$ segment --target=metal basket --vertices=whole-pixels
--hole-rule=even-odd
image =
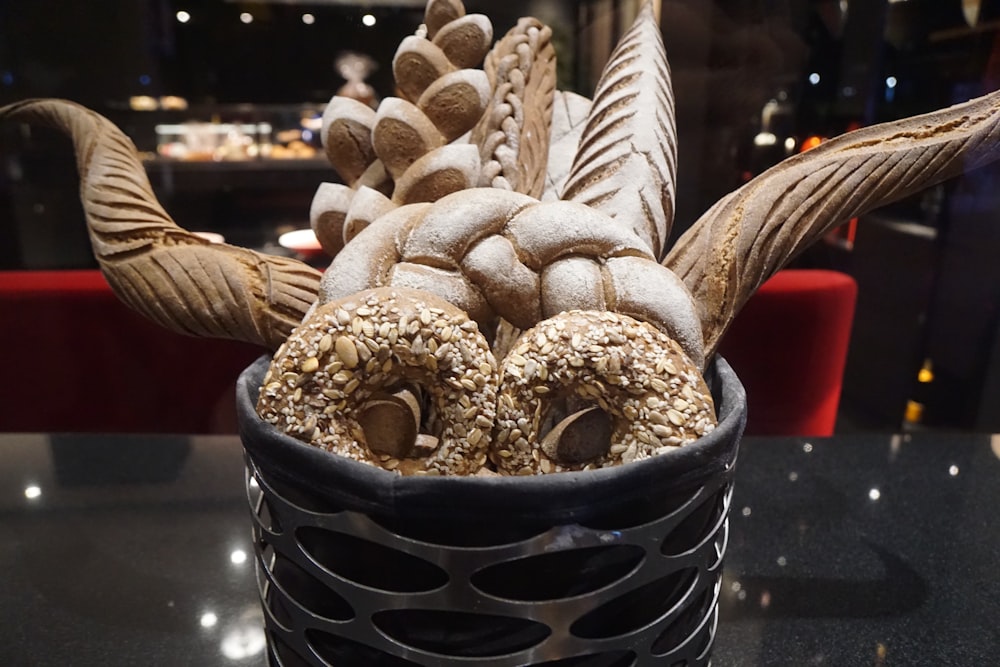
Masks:
[[[402,477],[318,450],[284,435],[257,418],[253,406],[268,359],[260,359],[242,374],[238,387],[241,434],[245,446],[260,594],[266,620],[270,664],[291,667],[303,665],[476,665],[500,667],[519,665],[600,666],[659,665],[691,667],[708,664],[717,620],[722,558],[726,547],[733,470],[747,410],[743,389],[730,367],[721,358],[713,365],[708,378],[719,409],[720,427],[696,443],[655,458],[610,469],[532,477],[488,478]]]

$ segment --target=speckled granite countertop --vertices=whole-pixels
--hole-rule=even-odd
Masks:
[[[713,664],[717,667],[800,665],[991,665],[1000,657],[1000,438],[983,435],[916,434],[912,436],[862,435],[824,439],[745,439],[740,454]],[[262,618],[258,607],[241,445],[236,437],[61,436],[0,434],[0,507],[4,536],[0,552],[4,639],[0,644],[0,665],[262,665],[266,662]]]

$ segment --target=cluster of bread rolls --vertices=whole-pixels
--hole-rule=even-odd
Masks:
[[[426,10],[426,34],[405,38],[394,59],[394,72],[401,98],[386,98],[375,111],[335,98],[324,113],[324,147],[345,184],[323,184],[312,204],[314,229],[334,258],[321,283],[317,307],[277,355],[257,408],[262,418],[321,447],[399,472],[462,474],[485,466],[502,474],[531,474],[609,465],[641,459],[697,439],[715,427],[714,407],[700,372],[704,362],[700,324],[692,299],[679,279],[657,261],[668,230],[662,201],[673,199],[673,109],[631,115],[611,98],[637,93],[638,102],[670,97],[664,50],[650,9],[624,38],[597,93],[606,89],[609,102],[583,114],[576,136],[587,146],[562,179],[573,198],[543,202],[555,94],[555,58],[550,29],[532,18],[522,19],[491,50],[481,37],[490,32],[487,18],[465,15],[460,2],[429,2]],[[449,373],[465,372],[465,383],[421,375],[421,402],[388,406],[382,385],[401,387],[413,382],[412,351],[394,326],[388,326],[399,342],[387,345],[383,309],[364,306],[358,327],[345,327],[330,316],[331,305],[386,299],[413,329],[425,304],[412,301],[414,294],[433,295],[458,308],[492,354],[488,360],[469,354],[466,365],[449,363]],[[328,376],[297,374],[289,351],[315,352],[292,343],[315,338],[342,341],[346,350],[370,350],[377,357],[346,397],[330,387]],[[381,451],[377,435],[361,419],[375,399],[380,407],[380,429],[406,438],[404,462]],[[432,326],[410,332],[436,372],[444,367],[434,351],[456,351]],[[656,174],[641,171],[650,162],[620,139],[639,131],[660,149],[669,144],[670,155],[654,160]],[[495,409],[465,405],[474,426],[448,408],[469,400],[467,391],[492,397]],[[635,206],[615,217],[614,208],[587,205],[593,199],[630,201],[638,191]],[[635,222],[631,213],[651,206],[643,197],[652,187],[657,215]],[[460,460],[448,459],[456,427],[465,439]],[[331,414],[316,416],[322,391],[336,398]],[[433,105],[448,90],[452,110],[443,114]],[[436,450],[416,447],[420,435],[439,443]],[[616,163],[610,166],[590,159],[595,151]],[[335,368],[347,362],[328,349]]]
[[[342,182],[323,184],[315,195],[310,213],[312,228],[325,251],[333,256],[373,220],[400,205],[433,201],[449,193],[476,186],[480,178],[480,159],[476,145],[455,140],[471,131],[483,116],[492,92],[488,74],[478,67],[487,55],[493,40],[492,22],[482,14],[466,14],[462,2],[431,2],[425,13],[425,33],[404,38],[393,59],[393,71],[400,97],[385,97],[376,110],[352,98],[335,96],[324,110],[321,134],[324,150]]]
[[[306,443],[401,474],[539,474],[617,465],[663,454],[710,433],[717,423],[712,398],[702,376],[729,324],[755,289],[808,245],[842,221],[1000,157],[1000,93],[940,111],[849,133],[773,167],[720,201],[667,249],[674,207],[677,160],[672,85],[656,16],[647,2],[613,53],[591,100],[555,89],[555,53],[547,25],[525,18],[494,44],[490,20],[466,13],[460,0],[429,0],[422,29],[402,42],[392,62],[398,93],[373,109],[348,98],[331,99],[323,118],[323,149],[342,182],[322,184],[311,203],[312,226],[333,261],[323,276],[301,263],[202,240],[177,226],[155,200],[131,142],[105,118],[63,100],[33,100],[1,108],[0,115],[63,128],[75,143],[91,240],[106,276],[123,301],[180,333],[250,340],[275,351],[257,406],[260,418]]]

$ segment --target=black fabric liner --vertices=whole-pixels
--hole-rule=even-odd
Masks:
[[[255,408],[260,385],[271,359],[265,356],[257,360],[240,375],[237,385],[237,405],[240,433],[246,452],[265,477],[299,489],[337,507],[376,516],[423,521],[444,518],[459,522],[526,522],[542,524],[586,523],[616,510],[639,505],[657,505],[726,471],[734,462],[746,420],[746,394],[733,369],[720,357],[716,358],[705,375],[718,409],[719,423],[716,429],[696,442],[655,457],[625,465],[595,470],[530,476],[493,477],[403,476],[324,451],[284,434],[258,417]]]

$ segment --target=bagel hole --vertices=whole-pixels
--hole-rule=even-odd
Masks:
[[[429,392],[417,387],[420,399],[420,420],[418,433],[413,452],[411,458],[426,458],[432,455],[437,449],[440,443],[439,435],[443,427],[437,408]]]
[[[581,411],[596,405],[596,403],[591,402],[571,392],[558,392],[547,402],[547,409],[540,422],[538,436],[539,440],[548,435],[559,422],[576,412]]]
[[[440,444],[439,438],[433,434],[440,432],[440,419],[430,393],[418,384],[398,380],[372,396],[361,410],[358,421],[364,433],[367,445],[375,454],[386,455],[399,459],[422,459],[431,456]]]
[[[417,434],[419,415],[415,414],[411,406],[391,395],[381,395],[368,400],[359,411],[358,422],[364,434],[365,440],[372,452],[399,458],[407,457],[414,451]]]
[[[539,441],[545,454],[560,464],[569,465],[581,464],[606,454],[610,448],[613,425],[611,416],[597,404],[570,393],[557,396],[549,402],[549,406],[540,423]]]

